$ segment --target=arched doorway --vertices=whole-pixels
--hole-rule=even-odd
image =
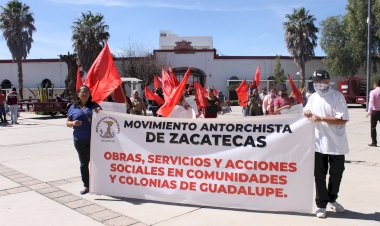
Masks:
[[[206,82],[206,75],[201,69],[195,68],[191,68],[190,71],[190,76],[188,80],[188,83],[194,84],[194,82],[197,82],[204,86]],[[188,68],[186,67],[180,67],[176,68],[173,68],[173,71],[176,75],[178,80],[181,81]]]
[[[12,88],[12,84],[8,79],[4,79],[1,83],[1,88],[4,89],[11,89]]]
[[[48,79],[43,79],[41,83],[41,88],[43,89],[47,89],[48,92],[44,94],[47,95],[48,100],[49,99],[53,97],[53,91],[52,86],[53,86],[52,82]]]
[[[46,79],[42,80],[41,84],[42,88],[51,88],[52,87],[52,83],[49,79]]]

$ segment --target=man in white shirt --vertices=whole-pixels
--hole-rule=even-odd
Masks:
[[[322,218],[326,218],[326,207],[337,212],[344,212],[344,207],[336,202],[344,169],[345,154],[349,153],[348,143],[345,129],[345,125],[349,118],[347,105],[343,95],[330,87],[330,77],[328,72],[323,70],[318,70],[313,73],[313,85],[316,91],[315,93],[311,95],[304,109],[304,115],[315,123],[315,137],[316,141],[315,164],[314,177],[315,175],[316,197],[315,201],[317,206],[316,216]],[[326,176],[329,172],[329,180],[326,188]]]

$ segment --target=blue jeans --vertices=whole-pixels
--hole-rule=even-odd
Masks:
[[[18,111],[18,105],[16,104],[17,105],[12,105],[8,106],[10,107],[11,116],[11,120],[13,124],[17,123]]]
[[[74,145],[78,153],[79,158],[80,162],[80,168],[81,176],[84,186],[85,187],[89,187],[89,172],[90,152],[90,140],[75,140],[74,138]]]

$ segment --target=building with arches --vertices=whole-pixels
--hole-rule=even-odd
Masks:
[[[191,66],[191,73],[189,83],[196,81],[208,87],[214,87],[228,94],[227,80],[241,80],[243,79],[252,80],[258,65],[260,65],[262,81],[268,80],[274,75],[274,71],[276,60],[276,56],[224,56],[218,55],[216,50],[213,45],[211,36],[178,36],[173,34],[168,31],[160,31],[160,49],[153,50],[154,55],[158,61],[163,63],[165,68],[171,67],[180,80],[189,66]],[[58,59],[29,59],[23,61],[24,88],[34,88],[42,83],[51,84],[56,88],[65,88],[65,80],[68,72],[66,63]],[[6,88],[10,86],[14,87],[18,87],[17,72],[17,63],[11,60],[0,60],[0,84]],[[286,74],[291,74],[294,80],[298,80],[298,69],[291,56],[280,56],[280,63]],[[306,63],[305,71],[306,79],[310,78],[314,70],[326,68],[322,61],[323,57],[314,57]],[[121,63],[116,60],[116,64],[118,67]]]

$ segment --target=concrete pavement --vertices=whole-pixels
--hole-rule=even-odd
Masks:
[[[79,162],[72,141],[72,130],[65,126],[65,118],[52,118],[48,116],[38,116],[33,113],[22,112],[19,125],[0,127],[0,225],[138,225],[172,226],[177,225],[229,225],[331,225],[380,225],[380,147],[367,147],[370,142],[369,118],[365,118],[365,111],[361,108],[350,108],[350,121],[347,125],[350,152],[346,157],[347,162],[340,193],[339,201],[348,210],[342,214],[328,212],[328,219],[317,219],[313,213],[308,214],[241,210],[185,205],[133,199],[126,199],[88,194],[83,196],[79,195],[79,191],[82,187],[79,169]],[[226,118],[241,116],[239,107],[233,107],[233,112],[222,116]]]

